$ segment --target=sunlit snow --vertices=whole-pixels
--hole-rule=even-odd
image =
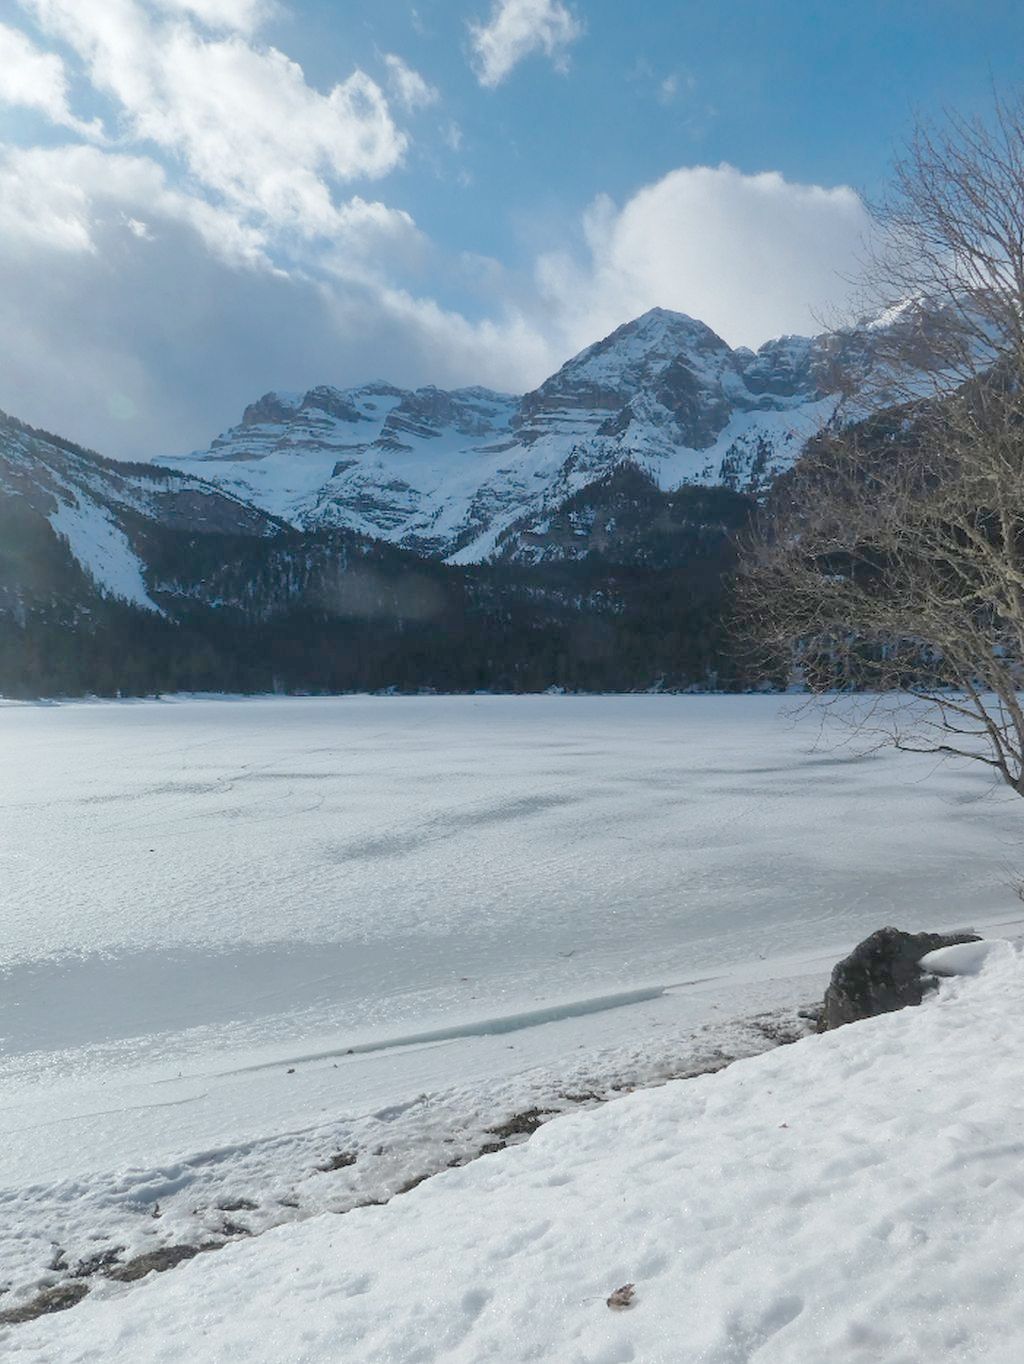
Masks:
[[[11,1333],[12,1358],[78,1364],[192,1359],[337,1364],[469,1364],[807,1364],[824,1359],[856,1364],[934,1364],[954,1360],[1018,1364],[1024,1343],[1019,1265],[1024,1246],[1020,1209],[1020,1063],[1024,1037],[1022,958],[1009,949],[990,958],[979,978],[945,983],[936,999],[743,1062],[714,1075],[622,1098],[597,1112],[556,1118],[524,1145],[445,1173],[384,1206],[313,1218],[202,1257],[131,1291],[101,1282],[81,1307]],[[607,1298],[626,1283],[634,1289],[628,1311],[609,1312]]]

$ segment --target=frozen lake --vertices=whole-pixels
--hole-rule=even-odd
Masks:
[[[297,1161],[348,1144],[384,1149],[382,1125],[408,1142],[449,1141],[453,1121],[483,1129],[499,1090],[510,1108],[538,1092],[535,1074],[621,1076],[623,1083],[670,1071],[706,1021],[819,996],[832,962],[864,934],[890,921],[908,929],[1017,922],[1024,805],[977,768],[887,752],[861,757],[821,736],[818,717],[768,697],[540,697],[197,700],[0,707],[0,1204],[18,1245],[0,1249],[31,1278],[52,1241],[100,1235],[130,1241],[118,1220],[156,1201],[187,1223],[203,1180],[240,1181],[260,1199],[269,1179],[293,1179]],[[314,1194],[308,1181],[284,1206],[325,1207],[322,1176]]]
[[[777,699],[732,697],[482,698],[208,700],[6,708],[0,711],[0,854],[2,903],[0,1029],[8,1054],[118,1039],[122,1058],[163,1036],[200,1028],[203,1048],[332,1034],[349,1044],[698,976],[743,962],[844,944],[883,922],[933,926],[1012,913],[1022,810],[978,771],[890,753],[857,759],[820,737],[816,716],[796,720]]]

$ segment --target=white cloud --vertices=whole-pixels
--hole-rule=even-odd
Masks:
[[[843,277],[855,273],[870,220],[863,204],[853,189],[794,184],[775,172],[749,175],[726,165],[679,169],[635,193],[621,208],[603,196],[592,204],[583,221],[585,248],[582,259],[567,252],[547,253],[537,262],[537,285],[569,346],[583,345],[655,305],[678,310],[704,320],[732,344],[756,345],[780,333],[821,330],[820,316],[844,304],[851,292]]]
[[[536,52],[541,52],[554,60],[560,70],[565,67],[567,48],[583,34],[583,26],[561,0],[496,0],[487,23],[470,23],[470,37],[477,77],[482,85],[493,88],[503,82],[519,62]]]
[[[71,45],[85,63],[94,87],[116,100],[134,139],[149,142],[181,158],[190,174],[206,188],[246,211],[305,236],[329,235],[341,227],[330,187],[334,182],[383,176],[400,162],[407,142],[393,122],[384,93],[366,73],[356,70],[325,95],[307,85],[301,67],[274,48],[256,48],[238,33],[210,39],[185,20],[159,21],[136,0],[105,0],[102,5],[82,4],[80,0],[23,0],[49,32]],[[186,8],[245,17],[246,9],[236,0],[196,0]]]
[[[524,273],[471,253],[447,255],[423,235],[409,214],[354,190],[398,165],[406,145],[382,88],[357,69],[324,94],[309,85],[299,65],[254,39],[266,6],[251,0],[20,0],[110,105],[107,126],[118,139],[0,150],[0,406],[117,455],[165,454],[207,441],[261,390],[329,382],[343,385],[382,375],[402,384],[479,382],[519,392],[538,383],[574,352],[655,304],[698,315],[735,345],[816,327],[815,315],[843,302],[868,215],[853,190],[792,184],[776,173],[749,176],[727,166],[677,169],[619,204],[598,197],[566,237],[580,246],[545,253]],[[482,83],[497,85],[529,51],[559,57],[581,28],[559,0],[504,0],[473,34]],[[68,67],[17,30],[0,25],[0,100],[28,105],[83,138],[96,132],[70,112]],[[410,110],[437,99],[436,92],[398,56],[384,56],[394,101]],[[456,151],[462,134],[453,122],[442,135]],[[461,311],[444,304],[451,296],[467,300]]]
[[[406,110],[411,111],[436,104],[439,99],[439,91],[431,85],[415,70],[407,65],[401,57],[390,52],[383,57],[388,71],[389,83],[396,97]]]
[[[133,235],[143,240],[150,241],[155,240],[147,222],[131,217],[126,214],[124,217],[125,224]]]
[[[120,223],[141,240],[155,240],[151,219],[160,219],[193,229],[212,254],[231,267],[254,268],[283,276],[317,268],[334,279],[367,283],[401,271],[423,256],[424,240],[409,214],[357,196],[334,210],[334,229],[328,249],[308,255],[289,271],[276,263],[276,237],[267,227],[249,224],[230,209],[173,186],[163,166],[150,157],[103,151],[93,147],[75,146],[55,148],[0,148],[0,234],[10,248],[93,253],[111,224]]]
[[[658,103],[667,108],[686,98],[692,97],[698,89],[697,79],[690,72],[678,69],[670,71],[663,75],[657,74],[649,62],[642,58],[633,63],[627,74],[627,79],[633,82],[640,83],[652,90]]]
[[[181,189],[153,157],[80,146],[0,149],[0,345],[6,360],[0,371],[0,406],[49,429],[60,430],[117,457],[172,453],[204,442],[237,416],[256,391],[325,381],[346,384],[388,373],[404,383],[459,383],[467,376],[496,385],[520,385],[545,369],[548,350],[544,336],[498,296],[491,315],[477,324],[400,284],[404,274],[420,272],[429,247],[408,215],[357,196],[337,210],[339,229],[329,248],[307,252],[300,263],[281,266],[272,230],[242,221],[234,211]]]
[[[212,28],[229,29],[248,34],[255,32],[277,7],[273,0],[156,0],[157,5],[163,10],[173,13],[190,15]]]
[[[0,236],[8,252],[31,252],[42,272],[47,268],[39,256],[42,251],[96,254],[98,237],[113,224],[121,224],[139,238],[153,237],[147,225],[150,215],[191,227],[212,254],[229,265],[272,269],[263,232],[240,222],[231,212],[171,187],[164,168],[150,158],[83,146],[51,148],[0,148]]]
[[[0,374],[0,406],[116,455],[172,453],[206,442],[262,390],[327,382],[345,385],[380,376],[408,385],[481,383],[516,392],[537,384],[573,353],[655,304],[700,316],[732,343],[758,344],[773,335],[816,328],[814,313],[842,303],[846,291],[839,272],[851,270],[868,218],[853,191],[792,184],[775,173],[748,177],[728,167],[679,169],[617,206],[606,198],[594,201],[582,222],[582,250],[543,255],[531,284],[484,257],[449,260],[421,236],[412,220],[385,205],[355,198],[337,210],[343,229],[335,247],[306,252],[300,264],[282,265],[272,229],[182,190],[151,157],[80,147],[10,150],[0,160],[0,339],[6,358]],[[475,299],[475,320],[416,287],[427,260],[432,285],[447,278],[460,295]]]
[[[41,113],[54,124],[68,128],[84,136],[99,136],[101,129],[98,123],[87,123],[75,117],[69,105],[67,72],[63,61],[56,53],[42,51],[20,30],[0,23],[0,103],[33,109]]]
[[[548,369],[547,341],[528,320],[509,309],[477,323],[393,283],[318,272],[283,272],[210,249],[211,225],[190,219],[188,206],[167,193],[153,167],[128,160],[113,169],[111,197],[104,198],[98,183],[85,195],[71,190],[72,167],[49,161],[35,167],[37,188],[48,179],[60,181],[63,212],[55,218],[52,200],[38,196],[19,237],[8,229],[8,183],[0,169],[0,339],[5,359],[0,371],[0,407],[44,428],[61,432],[114,457],[139,458],[194,449],[239,418],[245,405],[270,388],[300,389],[323,381],[343,386],[382,376],[407,384],[455,385],[469,378],[496,386],[521,386]],[[48,221],[61,224],[62,240],[44,244],[33,229]],[[80,182],[93,172],[78,166]]]

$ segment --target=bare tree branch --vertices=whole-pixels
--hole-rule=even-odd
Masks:
[[[951,116],[941,128],[920,127],[896,165],[891,193],[875,210],[876,227],[866,284],[889,313],[873,344],[872,370],[889,406],[882,414],[855,425],[836,423],[773,490],[762,525],[746,545],[737,588],[742,617],[766,676],[801,680],[812,692],[854,688],[907,693],[908,708],[887,707],[883,719],[895,747],[981,761],[1024,795],[1024,713],[1019,692],[1024,676],[1024,101],[997,100],[988,121]]]

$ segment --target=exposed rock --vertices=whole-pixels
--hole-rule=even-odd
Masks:
[[[119,1263],[126,1247],[120,1245],[107,1247],[78,1261],[70,1277],[77,1278],[88,1278]]]
[[[410,1192],[431,1177],[436,1171],[431,1171],[422,1173],[407,1180],[396,1189],[396,1196]],[[356,1206],[374,1205],[385,1200],[369,1200],[367,1204],[360,1204]]]
[[[829,985],[825,993],[819,1030],[824,1031],[852,1022],[920,1003],[930,984],[929,975],[920,967],[920,960],[926,953],[941,948],[980,940],[977,934],[907,933],[892,927],[886,927],[870,935],[834,967]]]
[[[249,1237],[253,1235],[251,1228],[230,1218],[225,1218],[221,1225],[220,1231],[224,1236],[240,1238],[245,1237]]]
[[[505,1122],[486,1129],[488,1133],[506,1140],[512,1137],[521,1135],[530,1136],[542,1125],[546,1117],[553,1116],[556,1110],[542,1109],[535,1107],[513,1115]]]
[[[354,423],[369,420],[369,416],[343,394],[329,386],[317,386],[306,393],[303,398],[300,411],[323,412],[339,421]]]
[[[242,419],[242,426],[247,427],[277,423],[285,423],[293,417],[297,406],[294,400],[287,397],[283,398],[274,392],[268,392],[245,409]]]

